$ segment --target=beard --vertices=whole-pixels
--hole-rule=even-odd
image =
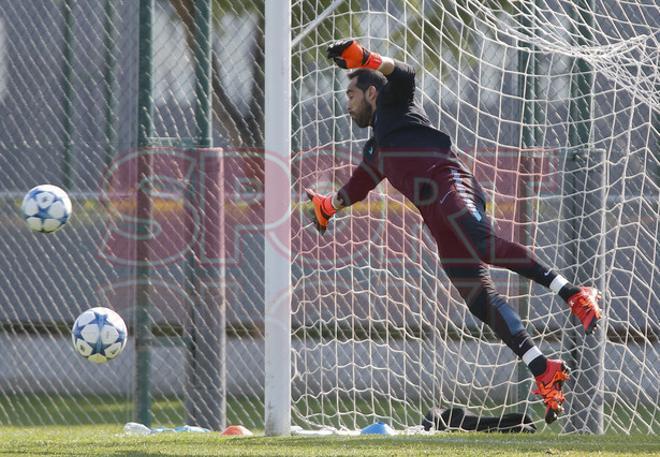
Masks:
[[[371,106],[364,100],[358,112],[357,110],[352,117],[356,124],[361,128],[365,128],[371,125],[371,123],[373,116],[373,110]]]

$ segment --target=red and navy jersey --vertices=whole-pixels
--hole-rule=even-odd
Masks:
[[[450,137],[432,126],[425,112],[414,102],[415,84],[415,73],[411,66],[395,61],[395,67],[392,73],[387,76],[388,82],[379,92],[376,102],[376,108],[372,122],[373,136],[366,143],[363,149],[363,158],[347,183],[340,189],[339,194],[345,206],[349,206],[363,199],[382,179],[387,178],[392,185],[416,205],[423,199],[424,182],[429,180],[435,171],[448,166],[464,169],[453,150]]]

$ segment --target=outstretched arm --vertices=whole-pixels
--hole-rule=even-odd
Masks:
[[[347,207],[365,199],[369,192],[377,186],[385,177],[373,166],[363,160],[354,170],[351,176],[344,186],[333,196],[333,203],[337,209]]]
[[[335,214],[337,210],[344,208],[364,199],[367,195],[384,177],[380,172],[363,160],[354,171],[350,179],[336,194],[324,196],[317,193],[311,189],[305,189],[312,204],[307,212],[312,219],[318,231],[324,233],[328,226],[330,220]],[[329,46],[327,50],[327,57],[331,59],[340,67],[345,69],[360,68],[367,68],[379,71],[397,86],[401,85],[400,80],[407,84],[407,79],[411,80],[411,95],[414,90],[414,72],[408,67],[404,68],[392,59],[370,51],[363,47],[356,40],[340,40]]]
[[[318,194],[310,189],[306,189],[306,193],[311,201],[311,206],[308,213],[320,233],[324,233],[328,226],[330,220],[338,210],[347,207],[364,199],[367,195],[384,177],[373,167],[362,161],[354,171],[346,184],[336,193],[332,195],[325,196]]]

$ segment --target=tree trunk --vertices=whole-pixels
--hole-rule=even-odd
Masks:
[[[252,97],[250,101],[249,108],[248,126],[253,135],[253,142],[252,147],[260,148],[264,148],[264,100],[265,82],[264,78],[265,64],[264,38],[265,36],[265,19],[263,11],[259,11],[255,34],[255,39],[252,54],[252,78],[251,91]]]
[[[215,116],[221,129],[221,133],[227,138],[229,145],[237,148],[247,146],[253,141],[251,132],[247,122],[229,98],[222,84],[220,76],[220,68],[216,58],[212,58],[212,79],[213,101],[213,111]],[[187,45],[191,56],[193,55],[194,43],[194,4],[193,0],[170,0],[185,27]]]

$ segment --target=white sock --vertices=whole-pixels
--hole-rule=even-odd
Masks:
[[[558,294],[561,289],[568,283],[568,280],[562,276],[561,275],[557,275],[553,280],[550,285],[549,287],[554,293]]]
[[[530,363],[538,357],[543,355],[539,349],[535,346],[525,352],[525,353],[522,357],[524,363],[529,367]]]

